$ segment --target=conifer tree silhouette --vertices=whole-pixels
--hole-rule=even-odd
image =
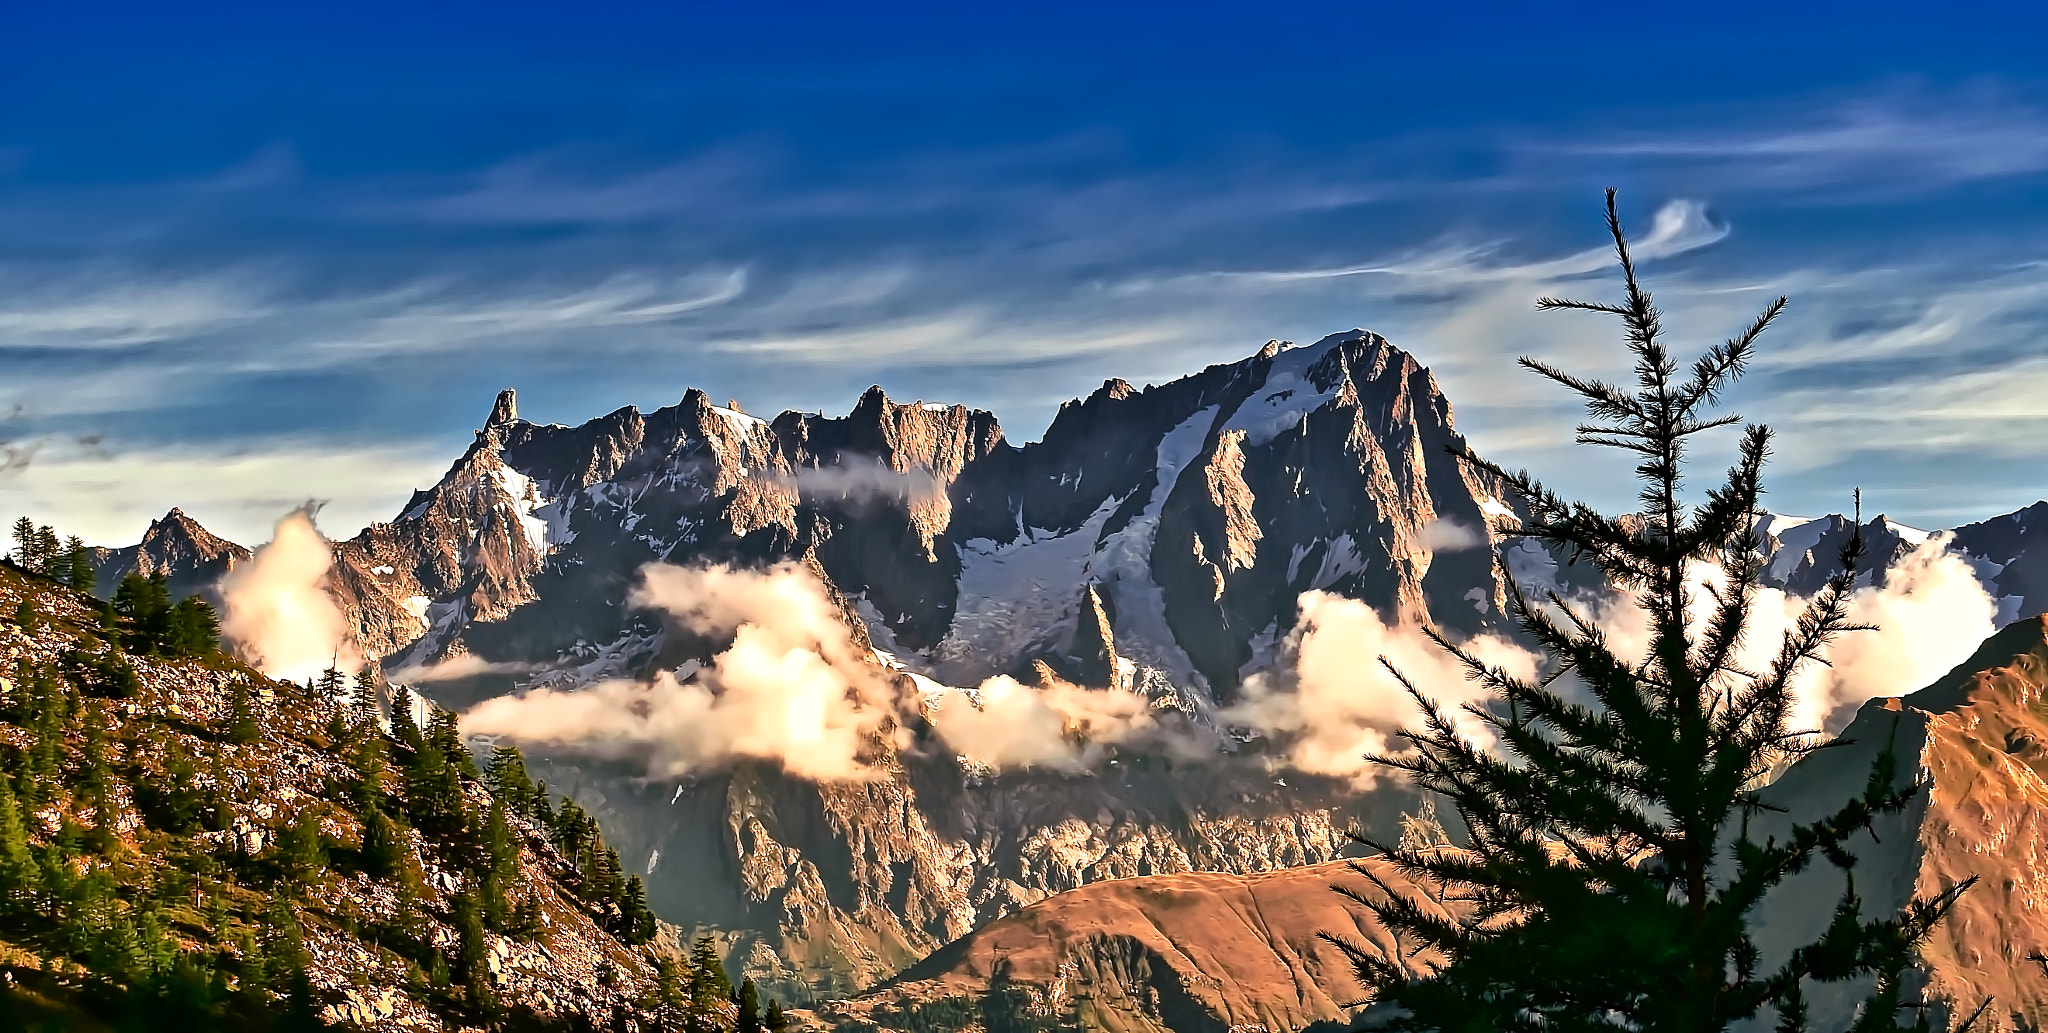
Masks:
[[[1496,530],[1586,559],[1646,612],[1652,640],[1646,657],[1630,656],[1608,640],[1589,614],[1554,593],[1535,601],[1511,583],[1511,616],[1551,662],[1544,678],[1526,681],[1484,662],[1433,630],[1431,636],[1499,699],[1463,709],[1499,741],[1493,750],[1474,743],[1441,705],[1388,665],[1424,710],[1423,726],[1405,735],[1413,750],[1373,759],[1453,805],[1468,835],[1463,849],[1417,839],[1381,849],[1402,872],[1442,890],[1440,901],[1397,891],[1367,871],[1379,892],[1345,891],[1377,916],[1399,945],[1387,955],[1333,938],[1352,958],[1391,1029],[1462,1031],[1717,1031],[1756,1017],[1787,1033],[1808,1029],[1805,996],[1818,983],[1875,980],[1856,1031],[1902,1030],[1898,1022],[1912,948],[1950,908],[1966,882],[1889,915],[1863,916],[1855,890],[1855,841],[1879,816],[1903,810],[1918,789],[1883,752],[1861,793],[1820,819],[1794,824],[1782,838],[1752,839],[1748,819],[1764,807],[1758,787],[1776,766],[1822,747],[1815,734],[1790,727],[1794,676],[1851,626],[1847,607],[1863,545],[1859,534],[1843,549],[1841,570],[1812,599],[1763,671],[1737,667],[1763,560],[1754,529],[1772,435],[1756,424],[1743,429],[1736,465],[1695,504],[1688,503],[1683,473],[1691,440],[1742,418],[1715,411],[1721,393],[1746,370],[1758,338],[1785,307],[1775,300],[1744,330],[1683,369],[1664,344],[1659,312],[1640,283],[1610,189],[1606,216],[1626,288],[1620,304],[1541,299],[1538,309],[1591,311],[1619,318],[1634,362],[1634,388],[1578,376],[1526,357],[1520,365],[1578,394],[1593,420],[1576,429],[1579,444],[1622,449],[1638,457],[1641,513],[1617,519],[1556,495],[1527,473],[1506,470],[1461,447],[1457,458],[1501,482],[1526,504],[1527,520]],[[1847,887],[1822,938],[1767,962],[1750,928],[1766,892],[1819,861],[1845,870]],[[1726,577],[1698,579],[1700,564],[1718,565]],[[1586,695],[1566,690],[1569,675]]]

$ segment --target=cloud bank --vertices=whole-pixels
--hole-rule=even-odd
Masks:
[[[468,730],[607,758],[640,760],[658,778],[712,770],[745,760],[773,761],[796,777],[824,781],[864,780],[882,775],[892,750],[917,749],[909,730],[925,720],[944,751],[989,770],[1087,771],[1125,750],[1234,764],[1216,731],[1134,692],[1057,683],[1035,687],[1001,675],[971,687],[948,686],[882,666],[855,638],[825,586],[806,567],[786,563],[759,570],[648,565],[630,598],[631,605],[664,614],[679,629],[723,644],[706,668],[659,673],[650,681],[609,680],[583,689],[542,688],[481,702],[464,717]],[[1487,702],[1487,692],[1412,622],[1388,622],[1364,602],[1313,590],[1298,597],[1299,621],[1280,649],[1281,663],[1246,680],[1239,701],[1215,713],[1216,726],[1250,733],[1268,744],[1260,762],[1369,789],[1384,771],[1365,758],[1401,752],[1399,732],[1420,720],[1416,704],[1382,663],[1383,658],[1444,706],[1475,744],[1492,746],[1487,727],[1458,708]],[[1918,689],[1963,660],[1993,628],[1995,605],[1968,565],[1938,535],[1898,561],[1883,586],[1858,589],[1851,599],[1851,620],[1879,627],[1839,639],[1823,664],[1808,665],[1796,681],[1794,727],[1838,731],[1864,700]],[[1758,590],[1752,625],[1737,662],[1747,670],[1764,669],[1807,601],[1767,587]],[[1645,616],[1629,596],[1610,592],[1588,606],[1618,654],[1638,658],[1648,645]],[[1481,635],[1461,643],[1470,653],[1517,678],[1537,677],[1542,658],[1498,635]],[[1711,603],[1704,588],[1723,574],[1703,564],[1694,570],[1699,620]]]
[[[463,716],[470,731],[557,746],[611,759],[643,759],[651,775],[672,776],[753,760],[775,761],[797,777],[824,781],[876,778],[890,747],[909,748],[908,725],[925,712],[944,747],[972,762],[999,770],[1023,768],[1076,771],[1098,762],[1110,746],[1168,737],[1169,725],[1136,693],[1061,685],[1034,688],[1001,676],[967,689],[945,686],[883,667],[856,643],[822,583],[805,567],[786,563],[759,570],[650,564],[629,599],[632,606],[662,612],[682,630],[728,644],[699,672],[660,672],[649,682],[614,680],[577,690],[541,689],[485,701]]]

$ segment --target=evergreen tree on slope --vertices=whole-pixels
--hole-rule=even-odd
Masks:
[[[1903,810],[1915,788],[1901,785],[1892,755],[1882,754],[1863,792],[1831,814],[1761,843],[1749,836],[1747,819],[1763,807],[1756,788],[1773,765],[1818,748],[1813,736],[1789,727],[1794,675],[1845,630],[1860,537],[1844,549],[1843,568],[1811,601],[1764,670],[1736,667],[1762,563],[1753,527],[1771,435],[1763,426],[1745,428],[1736,464],[1698,506],[1686,503],[1682,471],[1691,438],[1741,418],[1713,412],[1719,394],[1745,370],[1757,338],[1784,307],[1780,297],[1741,333],[1682,370],[1663,342],[1659,315],[1637,277],[1610,190],[1606,210],[1626,286],[1621,304],[1541,300],[1538,308],[1588,310],[1620,318],[1635,362],[1636,389],[1583,378],[1526,358],[1520,364],[1580,395],[1594,421],[1577,429],[1579,443],[1624,449],[1640,458],[1642,516],[1612,519],[1465,451],[1458,458],[1502,480],[1528,503],[1529,520],[1501,531],[1587,558],[1646,612],[1652,639],[1647,657],[1624,655],[1587,615],[1555,596],[1537,603],[1513,587],[1513,616],[1557,668],[1540,682],[1516,678],[1431,633],[1505,704],[1465,708],[1500,742],[1496,751],[1473,744],[1447,711],[1402,678],[1426,714],[1407,754],[1373,759],[1454,804],[1470,835],[1465,851],[1411,844],[1384,851],[1409,875],[1440,886],[1451,909],[1391,890],[1354,894],[1400,941],[1391,959],[1343,943],[1394,1029],[1463,1031],[1606,1030],[1720,1031],[1742,1018],[1765,1018],[1787,1033],[1808,1029],[1804,996],[1814,984],[1860,978],[1876,980],[1856,1030],[1898,1030],[1902,976],[1915,946],[1968,884],[1910,904],[1901,914],[1863,918],[1855,891],[1853,842],[1878,816]],[[1766,963],[1749,927],[1766,892],[1817,862],[1840,866],[1850,877],[1823,938]],[[1718,563],[1726,581],[1700,588],[1693,565]],[[1558,683],[1569,674],[1596,703],[1580,703]]]

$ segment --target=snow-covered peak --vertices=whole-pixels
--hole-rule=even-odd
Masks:
[[[1261,446],[1302,423],[1306,416],[1329,403],[1338,392],[1342,380],[1332,380],[1327,388],[1319,388],[1308,376],[1309,371],[1329,353],[1344,344],[1371,337],[1367,331],[1355,330],[1342,334],[1331,335],[1311,345],[1295,346],[1288,342],[1281,342],[1269,365],[1264,382],[1233,413],[1222,429],[1244,431],[1248,447]]]

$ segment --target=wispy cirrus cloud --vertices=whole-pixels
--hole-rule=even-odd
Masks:
[[[1715,177],[1734,188],[1799,191],[1809,203],[1838,204],[1884,194],[1927,190],[2048,171],[2048,112],[1988,83],[1938,94],[1911,89],[1821,103],[1776,102],[1732,123],[1716,124],[1717,119],[1679,128],[1629,129],[1591,134],[1589,140],[1524,142],[1525,151],[1536,161],[1605,162],[1673,170],[1689,178]]]
[[[997,410],[1014,440],[1034,437],[1059,402],[1112,376],[1157,381],[1247,354],[1268,338],[1309,339],[1357,325],[1381,331],[1435,369],[1477,445],[1503,459],[1549,467],[1568,444],[1569,401],[1513,368],[1515,355],[1535,354],[1603,374],[1619,359],[1612,333],[1595,318],[1532,312],[1542,293],[1612,297],[1611,255],[1597,216],[1599,187],[1617,181],[1649,277],[1684,344],[1711,344],[1781,290],[1795,300],[1739,398],[1748,414],[1783,426],[1788,467],[1826,496],[1881,462],[1862,442],[1886,442],[1889,464],[1970,467],[1964,456],[2048,456],[2024,422],[1968,418],[1969,400],[2030,375],[2020,365],[2048,304],[2026,263],[2048,257],[2048,218],[2029,209],[1987,214],[1950,187],[2048,172],[2048,120],[2020,100],[1897,90],[1845,101],[1839,95],[1707,108],[1652,108],[1578,124],[1240,141],[1168,161],[1147,157],[1148,142],[1113,127],[1065,125],[970,140],[922,140],[846,153],[766,133],[647,148],[581,139],[426,172],[336,175],[279,144],[219,173],[146,182],[0,185],[0,404],[32,409],[18,442],[106,431],[114,455],[145,439],[214,456],[322,435],[438,456],[458,450],[496,387],[521,386],[523,407],[570,422],[629,403],[663,404],[695,385],[763,412],[786,406],[841,412],[865,386]],[[373,516],[404,498],[400,485],[358,473],[337,477]],[[1922,434],[1882,427],[1874,405],[1927,421]],[[1959,230],[1930,210],[1977,218]]]
[[[1441,245],[1388,260],[1348,266],[1291,270],[1216,271],[1180,277],[1168,282],[1179,286],[1219,281],[1259,285],[1282,285],[1369,276],[1398,277],[1435,289],[1501,282],[1552,282],[1595,273],[1611,265],[1615,254],[1611,246],[1590,248],[1557,258],[1519,261],[1499,257],[1504,240],[1475,245]],[[1648,261],[1682,254],[1715,244],[1729,235],[1729,226],[1711,219],[1704,201],[1679,199],[1666,202],[1653,215],[1650,230],[1631,241],[1631,249],[1637,260]],[[1156,281],[1137,281],[1117,288],[1132,293],[1159,286]]]

